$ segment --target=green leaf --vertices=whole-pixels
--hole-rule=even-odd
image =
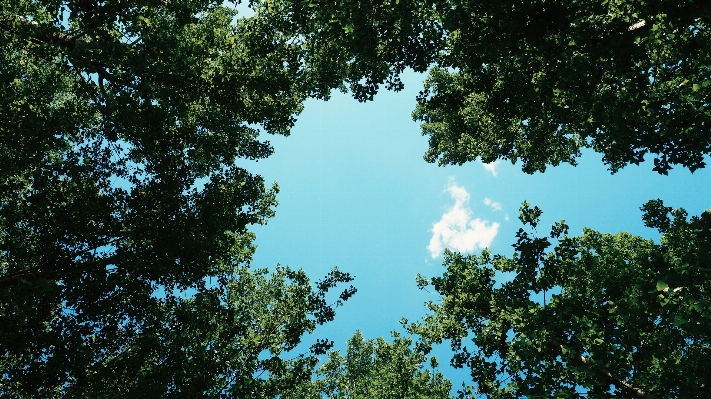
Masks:
[[[659,280],[656,284],[656,290],[659,291],[663,291],[667,289],[668,288],[668,284],[666,282]]]

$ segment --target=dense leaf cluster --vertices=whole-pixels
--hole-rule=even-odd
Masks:
[[[603,234],[586,228],[582,236],[569,237],[564,222],[554,225],[550,237],[539,237],[522,229],[518,232],[514,256],[506,257],[485,251],[480,255],[464,255],[448,252],[445,258],[446,273],[429,281],[420,277],[421,288],[431,284],[442,297],[441,303],[430,303],[431,314],[409,328],[421,336],[423,346],[449,339],[454,353],[453,366],[470,368],[477,392],[491,398],[608,397],[612,394],[632,398],[703,398],[711,394],[711,373],[706,365],[711,359],[711,285],[711,211],[689,220],[683,210],[671,210],[658,200],[644,205],[646,224],[663,232],[660,244],[627,233]],[[535,229],[541,211],[524,203],[520,219]]]
[[[613,172],[629,164],[640,164],[648,153],[654,156],[654,170],[665,175],[675,164],[694,170],[705,166],[704,156],[711,152],[709,99],[711,95],[711,38],[708,27],[711,16],[706,2],[689,0],[672,2],[618,1],[530,1],[526,2],[446,1],[437,8],[448,38],[436,66],[430,73],[413,116],[423,122],[421,131],[431,139],[425,159],[442,164],[459,164],[479,158],[486,162],[502,159],[522,162],[524,171],[532,173],[563,162],[575,164],[581,148],[591,148],[603,154],[603,160]]]
[[[619,0],[575,1],[388,0],[274,0],[249,2],[256,15],[241,19],[231,4],[208,0],[127,0],[108,2],[85,0],[16,0],[0,4],[0,397],[321,397],[446,398],[452,386],[441,374],[422,368],[432,344],[450,339],[454,352],[453,365],[471,368],[475,392],[492,397],[708,397],[709,372],[711,212],[693,218],[653,200],[644,206],[646,224],[662,232],[661,244],[624,233],[612,235],[585,230],[580,237],[569,237],[565,223],[555,224],[548,239],[520,229],[513,257],[446,253],[446,274],[430,281],[443,301],[429,304],[432,314],[407,328],[421,338],[414,346],[409,338],[366,340],[358,333],[349,342],[347,353],[328,352],[333,342],[319,339],[306,354],[289,353],[318,325],[333,320],[336,308],[357,292],[351,285],[334,300],[326,293],[353,277],[336,269],[313,285],[304,272],[277,266],[272,272],[250,269],[254,236],[248,229],[273,217],[278,185],[267,187],[261,177],[235,165],[238,159],[262,160],[273,152],[261,133],[288,135],[307,97],[329,99],[332,89],[350,90],[358,101],[371,100],[380,87],[401,90],[400,74],[407,68],[430,73],[413,115],[429,138],[428,161],[446,164],[509,159],[529,174],[563,162],[574,164],[584,147],[596,150],[613,172],[654,155],[654,170],[665,175],[675,164],[696,171],[711,151],[711,42],[708,29],[711,7],[703,0],[660,2]],[[535,230],[542,211],[524,204],[520,220]],[[330,354],[320,369],[316,355]]]
[[[654,157],[654,170],[665,175],[675,164],[693,170],[705,167],[704,157],[711,152],[709,99],[711,95],[711,37],[708,30],[711,8],[704,0],[665,2],[617,0],[576,1],[538,0],[524,2],[471,0],[315,1],[280,1],[254,2],[276,28],[308,49],[304,59],[312,68],[313,78],[327,87],[337,87],[344,78],[357,100],[371,99],[381,84],[396,89],[402,87],[397,77],[407,66],[417,71],[430,70],[412,117],[422,123],[422,133],[430,138],[425,160],[442,164],[459,164],[478,159],[488,163],[500,159],[522,162],[524,172],[533,173],[564,162],[575,165],[583,147],[599,152],[613,173],[628,164],[640,164],[648,154]]]
[[[345,356],[338,351],[330,351],[327,359],[316,371],[316,379],[308,384],[303,384],[283,393],[283,397],[298,399],[302,398],[315,399],[327,398],[338,399],[352,398],[415,399],[449,399],[452,385],[440,372],[433,370],[437,365],[435,357],[430,358],[431,369],[425,369],[426,356],[421,352],[413,348],[412,339],[402,337],[397,333],[393,332],[393,342],[389,343],[381,337],[376,340],[366,340],[358,330],[348,342]]]
[[[331,88],[340,87],[343,91],[350,89],[356,99],[360,101],[371,100],[383,83],[389,89],[399,90],[404,86],[398,76],[408,67],[423,73],[432,62],[433,56],[443,44],[441,25],[437,19],[433,5],[429,2],[403,0],[385,1],[363,0],[311,0],[307,1],[277,0],[273,1],[254,1],[258,19],[285,36],[293,38],[293,42],[304,49],[303,62],[308,67],[306,74],[314,87],[314,96],[321,98],[329,98]]]
[[[258,159],[271,155],[272,149],[259,133],[288,134],[309,92],[298,49],[258,20],[237,19],[235,10],[213,1],[139,1],[117,2],[19,0],[0,4],[0,243],[0,390],[3,397],[194,396],[275,395],[271,380],[309,379],[314,357],[285,361],[279,357],[299,344],[302,335],[334,317],[334,305],[327,303],[326,291],[352,278],[336,270],[315,288],[303,273],[278,268],[268,279],[263,271],[249,271],[254,235],[246,229],[273,216],[278,186],[266,187],[262,178],[234,165],[237,158]],[[352,287],[340,295],[343,301],[356,291]]]

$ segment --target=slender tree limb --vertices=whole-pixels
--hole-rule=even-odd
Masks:
[[[67,274],[75,274],[80,272],[78,271],[69,272],[63,269],[50,272],[34,271],[23,271],[0,277],[0,289],[2,289],[11,286],[17,285],[24,281],[30,281],[44,279],[52,279]]]
[[[42,26],[38,22],[22,16],[16,16],[16,21],[23,27],[28,28],[32,31],[31,40],[36,43],[43,44],[54,44],[65,48],[71,51],[80,43],[89,45],[90,41],[79,39],[77,37],[57,31],[53,31]],[[0,21],[0,28],[10,31],[17,31],[15,25],[12,20],[5,19]]]
[[[12,286],[18,285],[23,282],[28,282],[38,280],[60,280],[65,277],[73,275],[86,273],[88,270],[84,268],[73,270],[64,267],[57,270],[48,271],[32,270],[24,270],[0,277],[0,290]],[[116,260],[115,256],[111,256],[109,257],[82,263],[83,265],[106,266],[112,263]]]
[[[615,374],[606,369],[600,368],[591,363],[590,360],[583,356],[580,356],[579,361],[585,366],[593,370],[610,383],[616,387],[622,390],[623,393],[630,398],[635,399],[660,399],[659,397],[653,394],[631,384]],[[551,341],[551,346],[560,353],[563,353],[564,345],[556,341]]]
[[[37,266],[5,275],[0,277],[0,289],[19,284],[23,281],[31,281],[41,279],[56,279],[64,275],[70,275],[83,273],[87,270],[82,270],[68,271],[67,266],[71,265],[69,261],[65,260],[60,269],[51,271],[41,271],[40,269],[46,265],[41,264]],[[104,243],[98,244],[95,246],[87,248],[69,255],[69,259],[73,259],[85,255],[102,247],[114,244],[123,239],[130,238],[137,234],[150,230],[146,227],[142,227],[131,231],[127,231],[122,235],[116,237]],[[112,263],[116,260],[116,256],[107,256],[109,257],[93,260],[84,264],[98,264],[106,266]]]

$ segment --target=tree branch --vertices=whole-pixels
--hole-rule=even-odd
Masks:
[[[65,260],[60,269],[51,271],[39,271],[47,264],[41,264],[37,266],[5,275],[0,277],[0,289],[10,286],[19,284],[22,280],[29,281],[41,279],[51,279],[66,275],[79,274],[87,271],[83,270],[68,271],[66,267],[70,265],[70,261]],[[124,231],[122,235],[116,237],[104,243],[96,244],[96,246],[87,248],[69,255],[68,258],[73,259],[89,253],[96,250],[101,247],[112,245],[123,239],[134,237],[137,234],[150,230],[146,227],[142,227],[131,231]],[[102,264],[106,266],[110,264],[116,260],[116,256],[112,255],[104,258],[96,259],[83,264]]]
[[[38,22],[22,16],[15,16],[20,25],[33,31],[30,37],[33,42],[41,44],[55,44],[72,51],[78,43],[88,44],[89,41],[79,39],[74,36],[57,31],[51,31],[51,30],[41,26]],[[10,31],[16,31],[14,23],[10,20],[4,19],[6,20],[0,20],[0,28]]]
[[[12,286],[17,285],[24,281],[27,282],[37,280],[60,280],[64,277],[87,272],[87,268],[83,268],[75,270],[68,270],[65,266],[57,270],[48,271],[32,270],[24,270],[0,277],[0,290]],[[115,256],[109,256],[109,257],[83,263],[85,265],[102,265],[106,266],[112,263],[116,260]]]
[[[606,369],[600,368],[591,363],[590,360],[583,356],[580,356],[579,361],[585,366],[593,370],[614,386],[622,390],[629,398],[636,399],[661,399],[653,394],[633,385]],[[556,341],[551,341],[551,346],[562,354],[564,347],[564,345]]]

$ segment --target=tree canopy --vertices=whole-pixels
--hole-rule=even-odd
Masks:
[[[412,345],[412,339],[403,337],[397,332],[392,333],[393,342],[389,343],[384,338],[372,339],[365,339],[359,330],[348,341],[345,356],[339,350],[329,351],[327,360],[315,370],[315,381],[298,386],[294,389],[284,392],[284,398],[332,399],[351,398],[415,399],[450,399],[452,383],[444,377],[442,373],[436,370],[437,361],[434,356],[430,357],[428,363],[426,355]],[[425,368],[429,362],[430,369]]]
[[[254,250],[249,225],[265,223],[273,214],[278,186],[266,187],[262,178],[235,165],[236,158],[261,159],[273,152],[269,142],[259,137],[260,132],[287,135],[305,99],[314,91],[298,48],[258,19],[238,19],[235,10],[214,1],[57,2],[21,0],[0,5],[0,278],[0,380],[4,397],[97,397],[101,393],[123,395],[215,396],[262,391],[260,379],[287,378],[289,373],[310,379],[302,364],[279,360],[280,353],[294,348],[304,333],[333,318],[335,306],[355,292],[348,288],[335,303],[326,303],[325,291],[352,277],[336,270],[314,288],[304,273],[278,268],[271,277],[247,268]],[[310,366],[313,359],[306,356],[300,362]]]
[[[582,148],[591,148],[603,155],[603,160],[613,173],[628,164],[640,164],[647,154],[654,156],[654,170],[665,175],[675,164],[693,171],[706,165],[704,157],[711,152],[709,101],[711,97],[711,37],[709,33],[710,10],[708,2],[691,0],[671,2],[603,1],[538,1],[518,2],[502,1],[454,0],[434,2],[445,37],[413,116],[422,122],[422,132],[429,137],[430,146],[425,159],[442,164],[459,164],[479,158],[486,163],[501,159],[521,161],[524,172],[544,171],[547,166],[566,162],[575,165]]]
[[[628,164],[640,164],[647,155],[654,158],[654,170],[665,175],[675,164],[693,171],[706,165],[704,157],[711,152],[709,99],[711,95],[711,39],[708,28],[711,12],[708,1],[643,2],[624,0],[573,1],[539,0],[522,2],[470,0],[326,1],[276,1],[254,2],[260,19],[307,49],[304,59],[314,66],[309,75],[325,87],[338,87],[343,81],[360,101],[371,99],[383,83],[396,90],[402,87],[398,76],[407,66],[419,72],[430,71],[412,118],[422,122],[422,133],[430,138],[425,160],[442,164],[460,164],[477,159],[487,162],[499,160],[521,161],[524,172],[533,173],[564,162],[575,165],[583,147],[599,152],[613,173]]]
[[[413,115],[429,138],[428,161],[449,164],[502,159],[521,161],[524,172],[532,173],[563,162],[575,164],[582,148],[594,148],[613,172],[653,155],[655,171],[666,174],[675,164],[696,171],[710,152],[711,43],[708,29],[711,7],[707,1],[646,2],[629,0],[496,2],[474,0],[314,1],[251,1],[255,16],[241,18],[231,4],[208,0],[131,0],[118,2],[19,0],[0,3],[0,389],[3,397],[404,397],[447,397],[452,385],[440,374],[422,369],[431,343],[452,340],[455,365],[470,367],[478,392],[494,397],[605,397],[612,393],[635,398],[708,397],[709,325],[710,212],[692,218],[655,200],[645,205],[645,223],[664,234],[660,244],[624,233],[609,235],[587,230],[579,237],[569,237],[564,223],[556,224],[549,239],[520,230],[514,257],[446,253],[446,274],[430,281],[444,300],[429,305],[433,313],[408,328],[422,339],[413,347],[409,338],[366,340],[356,333],[344,356],[334,351],[319,369],[317,360],[332,344],[318,340],[307,353],[293,354],[303,335],[335,317],[335,309],[356,292],[351,286],[332,299],[328,292],[353,276],[335,269],[313,285],[304,271],[250,269],[254,236],[248,229],[273,217],[278,188],[236,164],[239,159],[260,160],[274,152],[263,134],[288,135],[307,98],[329,98],[333,89],[350,90],[358,101],[371,100],[382,85],[395,91],[403,87],[398,76],[407,68],[430,73]],[[520,219],[535,230],[541,210],[524,205]],[[495,272],[512,273],[511,281],[495,284]],[[462,345],[470,337],[477,349]]]
[[[645,224],[663,233],[660,244],[628,233],[604,234],[588,229],[581,236],[570,237],[564,222],[555,223],[548,238],[534,234],[542,210],[524,203],[519,219],[534,231],[518,230],[514,256],[493,255],[487,250],[476,256],[448,252],[444,259],[445,275],[428,280],[419,276],[419,285],[423,288],[431,284],[442,297],[442,302],[429,304],[432,313],[419,322],[409,326],[410,331],[421,335],[423,348],[449,339],[454,353],[452,364],[471,369],[475,393],[491,398],[580,398],[624,397],[631,398],[705,398],[711,393],[711,373],[707,366],[711,358],[710,266],[711,230],[711,210],[689,219],[683,209],[673,210],[657,199],[643,206]]]
[[[27,304],[19,298],[5,306],[5,318],[11,322],[0,325],[4,355],[2,363],[2,393],[7,398],[43,397],[85,398],[148,397],[222,398],[227,397],[273,397],[295,385],[310,382],[312,370],[318,362],[316,355],[331,346],[328,342],[316,342],[307,354],[289,354],[301,341],[303,334],[312,332],[317,325],[334,319],[334,303],[326,303],[326,292],[338,282],[351,280],[349,276],[335,271],[313,287],[305,273],[280,267],[270,274],[264,269],[250,270],[242,266],[219,277],[225,282],[217,285],[201,284],[189,296],[155,295],[144,300],[128,287],[117,287],[109,298],[97,300],[89,311],[80,306],[41,304],[53,316],[21,314]],[[39,288],[26,284],[27,296],[38,296]],[[348,291],[341,297],[347,300]]]

